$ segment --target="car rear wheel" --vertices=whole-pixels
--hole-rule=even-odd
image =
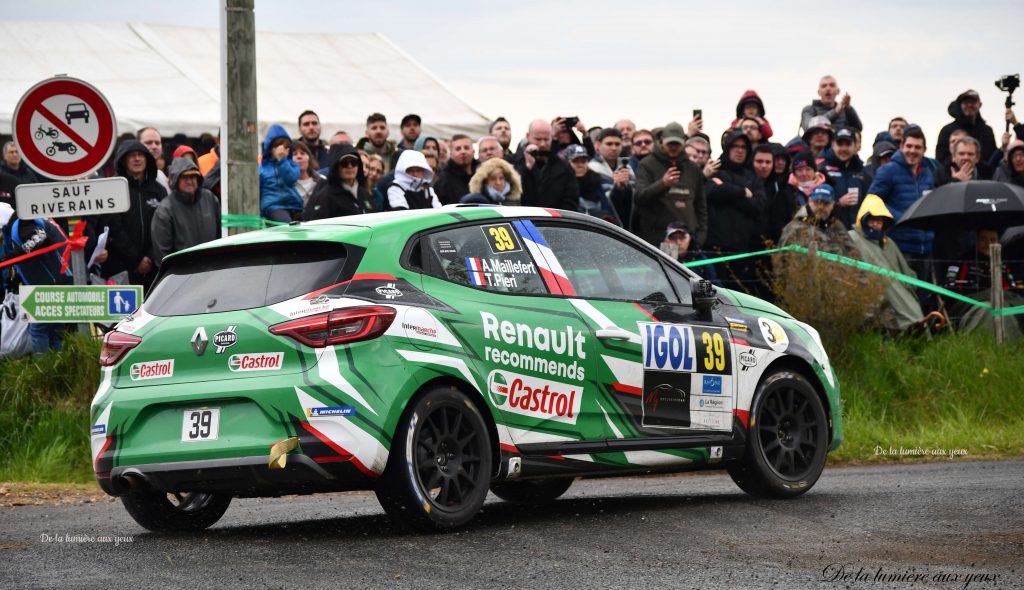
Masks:
[[[828,443],[828,426],[824,409],[817,393],[804,377],[792,371],[782,370],[770,374],[763,380],[755,394],[751,413],[746,452],[741,461],[732,464],[727,470],[736,484],[750,495],[767,498],[791,498],[803,494],[815,484],[823,469]]]
[[[151,531],[197,531],[205,529],[217,522],[226,511],[232,499],[230,495],[194,492],[178,493],[146,492],[136,491],[120,497],[127,511],[138,524]]]
[[[552,478],[550,479],[543,479],[516,481],[505,481],[491,485],[491,492],[505,501],[518,504],[539,504],[553,501],[565,493],[574,482],[574,478]]]
[[[452,387],[440,387],[429,390],[414,400],[400,424],[392,445],[387,467],[377,486],[376,495],[388,515],[401,523],[423,531],[450,530],[466,524],[477,514],[485,499],[491,478],[492,458],[488,429],[478,409],[466,395]]]

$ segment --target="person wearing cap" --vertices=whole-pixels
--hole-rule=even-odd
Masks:
[[[811,119],[818,116],[825,116],[833,127],[850,127],[862,131],[863,125],[855,109],[850,105],[850,97],[848,93],[839,98],[840,90],[834,77],[829,74],[820,78],[818,92],[819,99],[813,100],[811,104],[804,107],[801,114],[801,128],[806,131],[812,126]]]
[[[660,246],[661,250],[684,265],[691,262],[706,260],[706,255],[693,242],[692,237],[686,224],[676,221],[668,224]],[[691,269],[703,278],[710,281],[717,286],[722,286],[713,264],[705,264]]]
[[[397,144],[398,149],[413,149],[415,144],[421,133],[421,119],[419,115],[413,114],[407,114],[401,119],[400,130],[403,139]]]
[[[632,168],[628,165],[628,157],[623,156],[622,147],[624,143],[621,133],[616,128],[604,128],[598,136],[597,153],[590,161],[588,165],[591,170],[599,175],[603,192],[616,209],[617,217],[621,220],[629,220],[631,212],[635,178]]]
[[[805,206],[813,190],[827,182],[826,176],[817,170],[814,156],[808,151],[802,151],[793,156],[791,168],[792,172],[789,177],[788,182],[794,193],[799,208]]]
[[[817,250],[849,257],[856,257],[856,250],[847,232],[846,226],[834,215],[836,196],[832,187],[827,184],[822,184],[813,190],[803,210],[783,230],[780,241],[782,247],[794,244],[810,248],[812,244]]]
[[[854,130],[847,128],[842,128],[836,131],[831,147],[826,149],[818,170],[824,174],[838,196],[835,215],[848,227],[853,227],[861,195],[864,191],[863,180],[864,165],[855,149],[856,134]]]
[[[475,159],[473,140],[465,134],[457,134],[452,137],[450,144],[450,157],[447,163],[441,170],[435,186],[438,197],[443,205],[457,203],[464,196],[470,193],[469,182],[479,165],[479,161]]]
[[[878,196],[871,194],[864,198],[857,213],[854,228],[848,232],[853,245],[857,249],[858,259],[881,268],[917,278],[915,274],[893,241],[887,238],[887,234],[894,222],[892,214]],[[922,321],[924,317],[918,298],[913,289],[906,283],[893,279],[884,279],[877,275],[873,275],[871,280],[885,280],[887,285],[877,319],[882,326],[891,331],[902,331],[913,325]]]
[[[998,167],[994,175],[994,180],[1013,184],[1019,186],[1024,187],[1024,141],[1017,139],[1008,144],[1004,160]]]
[[[818,116],[811,119],[808,127],[806,127],[802,139],[807,143],[808,147],[819,163],[820,163],[824,151],[832,141],[834,134],[832,125],[826,117],[822,116]]]
[[[328,149],[320,138],[322,129],[319,117],[314,111],[307,109],[301,113],[298,119],[298,125],[300,137],[299,140],[305,144],[317,162],[326,162]]]
[[[302,220],[307,221],[367,213],[375,211],[374,199],[366,188],[365,168],[362,159],[356,149],[348,144],[336,144],[331,146],[328,155],[328,173],[326,178],[318,181],[303,209]]]
[[[366,122],[365,136],[358,141],[355,147],[362,150],[368,154],[376,154],[382,157],[385,163],[385,172],[389,172],[394,168],[393,157],[397,155],[397,146],[394,141],[388,140],[389,130],[386,118],[383,114],[374,112],[368,116]]]
[[[704,177],[699,167],[684,155],[685,132],[679,122],[671,122],[663,128],[660,141],[654,145],[654,150],[640,162],[636,175],[636,183],[633,196],[632,232],[655,247],[662,241],[666,223],[672,221],[684,222],[692,230],[692,234],[698,246],[702,246],[707,236],[708,216]]]
[[[178,157],[171,162],[169,179],[172,189],[170,195],[161,201],[155,212],[151,221],[152,249],[152,259],[158,268],[167,255],[193,246],[221,238],[221,215],[220,204],[212,192],[202,187],[203,178],[196,163],[188,157]]]
[[[954,120],[943,127],[940,132],[936,146],[936,159],[940,162],[945,162],[950,158],[949,137],[952,132],[957,129],[962,129],[981,143],[981,161],[987,162],[997,148],[993,130],[985,121],[980,114],[981,100],[977,91],[970,89],[961,93],[948,105],[947,112]]]
[[[754,251],[762,248],[763,219],[766,201],[763,183],[749,166],[751,143],[749,137],[740,130],[733,130],[722,143],[721,167],[706,185],[709,221],[705,250],[715,256]],[[728,288],[749,290],[757,281],[757,261],[751,257],[721,264],[717,270]]]
[[[590,159],[583,145],[570,145],[563,152],[563,157],[570,164],[579,187],[579,196],[578,211],[593,216],[601,218],[621,226],[622,222],[616,211],[614,206],[604,191],[601,175],[589,167],[588,163]]]
[[[513,164],[523,183],[522,205],[545,207],[577,211],[579,203],[579,188],[573,171],[568,162],[558,156],[552,145],[552,128],[549,122],[538,119],[530,123],[526,137],[526,144],[517,154]]]
[[[773,131],[769,123],[765,117],[765,109],[762,100],[755,90],[750,89],[743,93],[736,106],[736,117],[729,126],[735,128],[741,125],[741,120],[745,118],[752,118],[759,124],[760,140],[766,141],[772,137]]]

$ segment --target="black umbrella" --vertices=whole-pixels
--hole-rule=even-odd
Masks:
[[[952,230],[1003,229],[1017,225],[1024,225],[1024,188],[1007,183],[980,180],[982,181],[955,182],[939,187],[919,199],[907,209],[895,226],[900,227],[934,230],[947,229]]]

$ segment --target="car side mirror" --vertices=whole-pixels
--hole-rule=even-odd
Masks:
[[[711,281],[705,279],[691,278],[690,281],[691,293],[693,304],[698,320],[704,322],[712,322],[712,310],[717,302],[717,292]]]

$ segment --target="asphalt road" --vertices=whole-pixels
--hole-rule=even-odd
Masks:
[[[792,501],[757,501],[742,494],[726,475],[718,473],[577,481],[564,498],[542,509],[523,509],[490,498],[482,513],[467,530],[443,536],[402,533],[390,524],[371,492],[235,501],[219,524],[194,537],[150,534],[133,522],[119,503],[0,508],[0,588],[327,588],[930,588],[953,589],[1024,588],[1024,462],[951,462],[867,467],[829,468],[811,493]]]

